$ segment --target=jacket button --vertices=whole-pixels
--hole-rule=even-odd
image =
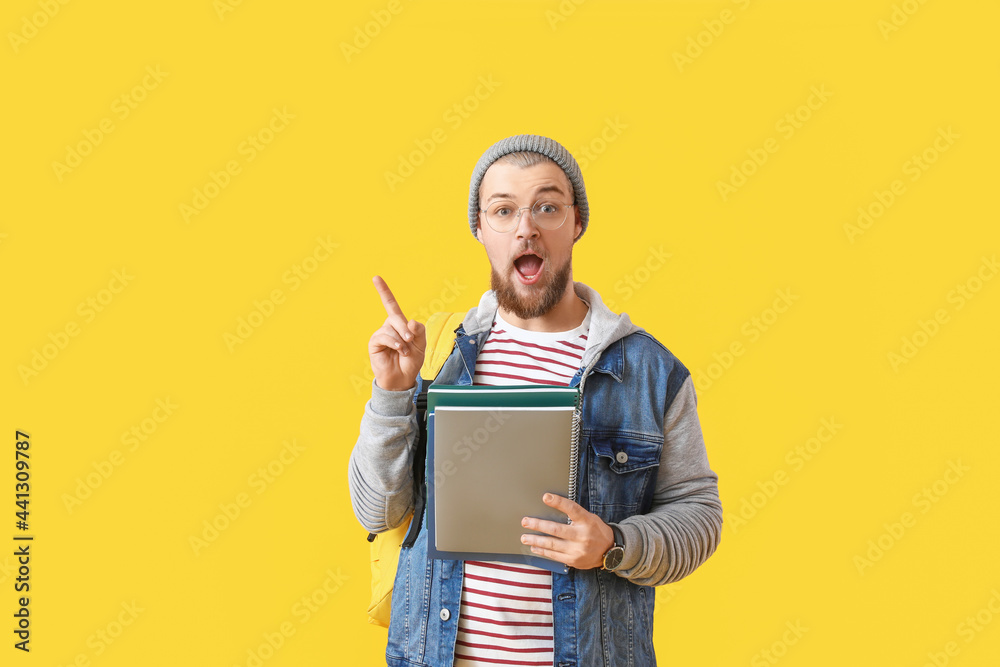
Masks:
[[[439,615],[442,621],[448,621],[450,618],[450,611],[446,608],[442,608]]]
[[[628,454],[623,451],[619,451],[615,456],[617,463],[623,464],[628,461]]]

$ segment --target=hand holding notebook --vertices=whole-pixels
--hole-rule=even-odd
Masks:
[[[522,522],[522,528],[542,533],[522,535],[522,543],[530,546],[533,553],[565,563],[577,569],[591,569],[604,565],[604,555],[615,543],[613,530],[601,519],[570,499],[553,494],[544,494],[543,503],[567,515],[570,519],[568,523],[548,521],[527,517]]]

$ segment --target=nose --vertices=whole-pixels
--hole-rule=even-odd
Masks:
[[[520,239],[522,238],[539,237],[539,230],[534,221],[530,207],[524,207],[518,210],[515,230],[516,238]]]

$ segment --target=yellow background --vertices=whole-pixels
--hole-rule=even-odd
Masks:
[[[269,634],[292,630],[263,665],[376,665],[382,661],[386,631],[367,625],[368,545],[350,510],[346,470],[371,379],[365,343],[385,317],[370,278],[383,275],[410,317],[473,307],[488,286],[488,260],[466,224],[468,177],[482,150],[506,135],[534,132],[554,137],[580,158],[592,208],[591,226],[576,247],[574,275],[666,344],[699,378],[700,416],[726,513],[719,551],[689,579],[658,590],[655,637],[661,665],[994,665],[1000,652],[997,391],[1000,285],[985,262],[998,254],[998,4],[987,0],[656,2],[306,2],[158,3],[9,0],[2,11],[3,160],[0,229],[2,500],[0,587],[4,665],[250,665]],[[31,654],[13,649],[14,430],[31,433]],[[846,229],[880,197],[891,202],[859,236]],[[221,183],[197,214],[183,214],[214,176]],[[724,198],[718,188],[736,169],[750,175]],[[191,544],[212,521],[225,528],[199,548]],[[86,153],[70,171],[58,167],[71,149]],[[933,163],[914,173],[914,157],[925,154]],[[774,146],[762,165],[743,162]],[[147,430],[133,449],[124,433]],[[899,364],[905,339],[918,346]],[[265,484],[257,470],[281,470]]]

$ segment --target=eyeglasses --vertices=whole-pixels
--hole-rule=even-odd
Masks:
[[[572,208],[574,204],[566,205],[554,201],[540,200],[530,207],[517,207],[514,202],[506,201],[498,201],[493,203],[487,208],[482,210],[490,227],[498,233],[504,233],[512,231],[518,223],[523,210],[530,210],[533,222],[539,227],[546,230],[554,230],[560,227],[568,217],[568,209]]]

